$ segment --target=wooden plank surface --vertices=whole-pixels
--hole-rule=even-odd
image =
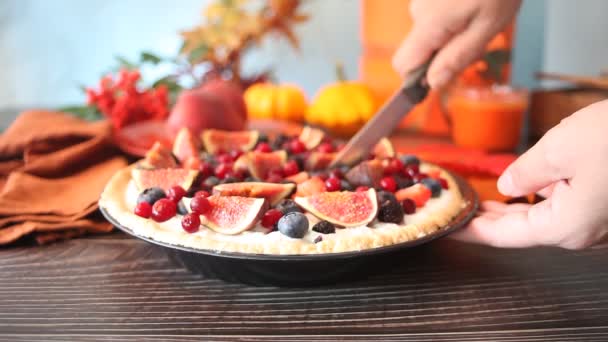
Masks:
[[[400,266],[383,274],[355,282],[312,288],[254,287],[208,279],[190,273],[170,261],[162,248],[117,233],[107,236],[79,239],[42,247],[13,247],[0,250],[0,339],[8,341],[76,341],[110,340],[231,341],[323,341],[334,340],[367,341],[381,339],[387,341],[407,339],[415,341],[606,341],[608,337],[608,289],[607,245],[577,252],[554,249],[502,250],[464,244],[445,239],[418,248],[404,256]]]

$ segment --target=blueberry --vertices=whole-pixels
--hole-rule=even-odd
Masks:
[[[404,218],[404,212],[402,207],[400,203],[390,201],[386,201],[379,206],[378,213],[378,220],[382,222],[394,223],[398,224],[402,222]]]
[[[162,189],[158,187],[154,187],[146,189],[141,193],[140,193],[137,199],[137,204],[141,203],[142,202],[146,202],[152,205],[158,200],[166,197],[166,194],[163,189]]]
[[[414,183],[413,179],[411,177],[397,176],[395,178],[397,185],[398,189],[403,189],[412,186]]]
[[[297,163],[299,170],[304,170],[305,168],[305,157],[301,155],[295,155],[290,158],[293,160]]]
[[[235,177],[230,176],[226,177],[222,180],[219,182],[222,184],[235,183],[239,181],[236,177]]]
[[[282,134],[278,134],[275,138],[273,142],[272,140],[271,146],[273,149],[274,150],[278,150],[283,149],[283,144],[289,141],[289,137],[286,135]]]
[[[269,141],[269,139],[267,135],[262,133],[260,133],[258,137],[258,139],[257,144],[264,143],[268,143]]]
[[[297,212],[302,213],[303,211],[293,200],[289,199],[283,199],[276,207],[276,209],[280,210],[284,215],[289,213],[292,212]]]
[[[188,214],[187,208],[186,207],[182,201],[179,201],[177,207],[177,213],[180,215],[184,215]]]
[[[420,160],[414,155],[403,155],[399,157],[400,161],[405,165],[418,165],[420,164]]]
[[[347,165],[341,165],[339,166],[338,167],[338,168],[342,173],[343,174],[345,175],[350,171],[351,167]]]
[[[315,224],[312,229],[314,231],[323,234],[330,234],[335,233],[335,227],[331,222],[323,220]]]
[[[440,196],[442,189],[440,182],[434,179],[430,178],[425,178],[420,181],[420,183],[426,187],[430,190],[431,190],[432,196],[432,197],[436,197]]]
[[[244,181],[245,182],[256,182],[256,179],[250,176],[249,176],[245,178]]]
[[[393,203],[395,204],[399,204],[399,203],[397,199],[393,193],[385,191],[378,191],[377,194],[378,203],[380,206],[387,202]]]
[[[354,191],[355,189],[355,188],[352,184],[345,180],[341,180],[340,183],[341,190],[346,191]]]
[[[220,182],[220,181],[217,177],[213,176],[209,176],[203,183],[203,184],[206,188],[210,189],[219,184]]]
[[[309,223],[308,219],[304,214],[297,212],[291,212],[281,217],[277,225],[280,232],[285,235],[292,238],[301,238],[305,236],[307,232],[309,227]]]

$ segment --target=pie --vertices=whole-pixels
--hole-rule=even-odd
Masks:
[[[280,255],[336,253],[371,249],[418,239],[443,228],[467,206],[456,181],[446,170],[410,155],[396,155],[389,139],[383,139],[373,150],[368,158],[354,165],[329,168],[330,163],[343,144],[328,137],[318,129],[305,127],[299,136],[277,135],[271,139],[256,131],[229,132],[209,129],[197,136],[184,128],[177,134],[172,150],[158,143],[151,148],[144,158],[115,174],[104,189],[99,204],[120,226],[128,227],[134,235],[168,244],[208,251]]]

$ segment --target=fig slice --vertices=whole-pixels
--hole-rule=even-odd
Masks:
[[[267,207],[267,201],[262,198],[254,198],[238,196],[223,196],[213,195],[208,198],[212,208],[207,214],[201,215],[202,223],[210,229],[221,234],[232,235],[238,234],[253,228]]]
[[[150,169],[152,170],[136,168],[132,170],[132,177],[137,187],[141,191],[153,187],[159,187],[166,191],[171,187],[178,185],[187,191],[191,186],[199,172],[196,170],[192,170],[180,168]]]
[[[247,153],[247,158],[248,168],[251,176],[259,180],[266,180],[267,177],[270,170],[282,167],[287,160],[287,152],[283,150],[278,151],[270,152],[264,152],[252,151]]]
[[[304,126],[298,138],[304,144],[308,150],[311,150],[318,146],[322,141],[325,135],[324,131],[320,129],[309,126]]]
[[[321,220],[325,220],[340,226],[347,227],[365,226],[376,218],[378,208],[376,194],[375,190],[372,188],[366,191],[358,192],[341,191],[343,192],[327,192],[319,193],[306,197],[296,197],[295,202],[303,208]]]
[[[391,142],[388,138],[384,137],[375,145],[372,151],[373,155],[378,159],[382,159],[391,158],[395,157],[395,151],[393,146]]]
[[[174,141],[172,152],[183,165],[188,160],[192,158],[199,158],[200,142],[192,133],[188,128],[184,127],[178,133]]]
[[[305,163],[305,169],[310,171],[321,170],[327,169],[333,160],[337,153],[333,152],[328,153],[326,152],[311,152],[307,159]]]
[[[228,131],[213,129],[207,129],[200,134],[206,151],[212,154],[218,153],[219,151],[228,152],[233,150],[248,151],[252,150],[257,142],[259,136],[259,132],[254,130],[248,131]]]
[[[296,187],[294,183],[287,183],[283,184],[259,182],[242,182],[238,183],[229,183],[217,185],[213,189],[213,194],[223,196],[237,196],[259,198],[265,198],[269,203],[271,207],[277,204],[283,199],[292,194]]]
[[[171,150],[159,142],[155,142],[151,148],[146,152],[144,159],[139,162],[137,166],[140,168],[152,169],[163,168],[173,168],[178,167],[176,160],[172,154]]]
[[[364,161],[358,164],[346,173],[345,177],[352,185],[357,186],[380,187],[380,181],[383,177],[384,169],[383,165],[381,161],[377,159],[370,160]]]

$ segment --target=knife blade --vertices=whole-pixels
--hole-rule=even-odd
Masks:
[[[428,86],[425,79],[427,69],[431,61],[430,59],[428,62],[411,72],[399,89],[385,104],[350,140],[346,145],[336,156],[332,161],[329,167],[334,167],[340,164],[351,165],[360,160],[365,156],[370,153],[372,149],[379,140],[384,137],[390,135],[401,119],[410,112],[413,107],[424,99],[428,92]]]

